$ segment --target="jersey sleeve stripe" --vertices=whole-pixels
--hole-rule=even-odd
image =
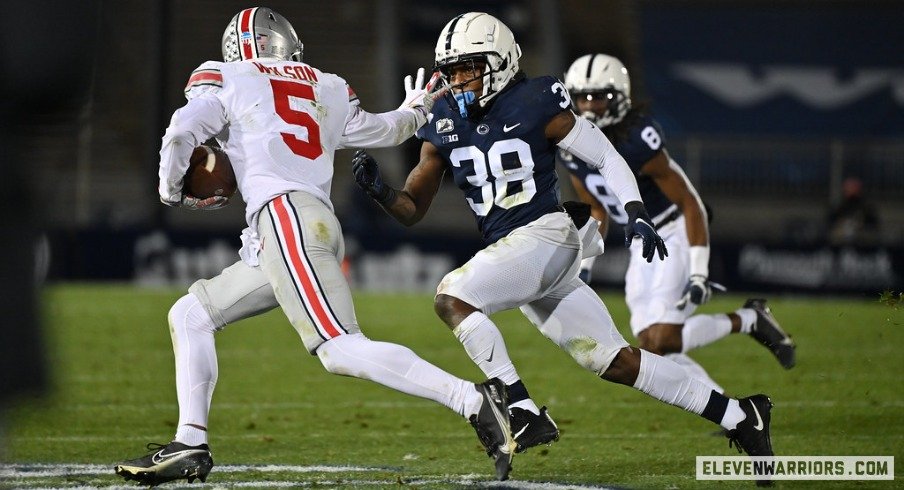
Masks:
[[[358,100],[358,97],[353,89],[349,86],[347,86],[348,95],[349,99],[350,102],[354,102]]]
[[[204,85],[222,87],[223,78],[219,70],[208,70],[196,70],[191,76],[184,90],[186,93],[195,87]]]

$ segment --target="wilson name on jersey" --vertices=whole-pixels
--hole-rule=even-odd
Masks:
[[[485,242],[492,243],[517,228],[533,221],[554,209],[559,202],[559,191],[555,168],[556,145],[545,137],[545,127],[551,118],[570,107],[571,102],[563,83],[553,77],[546,76],[518,80],[498,94],[488,111],[478,120],[464,118],[444,100],[436,102],[427,124],[418,131],[417,136],[435,145],[452,173],[455,183],[464,193]]]
[[[261,59],[229,63],[207,61],[193,72],[185,88],[185,96],[190,100],[202,98],[215,99],[219,105],[209,103],[204,109],[212,114],[193,114],[191,120],[196,122],[197,129],[208,127],[223,128],[216,138],[230,158],[246,208],[248,223],[253,224],[257,211],[276,196],[298,190],[311,193],[328,204],[334,170],[333,165],[334,151],[345,143],[345,133],[350,133],[349,122],[358,104],[357,98],[342,78],[303,63],[270,59]]]
[[[650,177],[640,173],[641,167],[665,148],[665,141],[659,124],[650,116],[643,114],[633,120],[630,124],[626,138],[615,141],[607,130],[606,133],[619,153],[625,160],[635,175],[642,200],[654,222],[660,217],[673,211],[676,207],[662,192]],[[605,207],[611,219],[619,224],[625,225],[629,221],[622,204],[608,186],[600,172],[578,158],[563,150],[558,150],[557,159],[570,173],[580,180],[591,195]]]

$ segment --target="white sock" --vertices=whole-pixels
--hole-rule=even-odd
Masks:
[[[508,406],[511,408],[520,408],[531,412],[537,416],[540,412],[539,408],[532,399],[528,398],[511,404]]]
[[[520,379],[513,364],[510,359],[503,338],[496,325],[482,312],[475,311],[462,321],[453,331],[472,360],[488,378],[498,378],[507,385],[511,385]]]
[[[684,368],[692,376],[698,379],[717,392],[724,394],[724,389],[713,380],[702,366],[685,354],[679,353],[669,353],[664,356]]]
[[[680,407],[690,412],[701,415],[709,400],[712,389],[701,381],[691,375],[681,366],[670,360],[641,349],[641,357],[638,375],[633,387],[652,397],[669,404]]]
[[[740,332],[746,334],[750,334],[753,329],[757,319],[757,315],[755,310],[748,308],[742,308],[735,311],[735,313],[740,317],[741,323]]]
[[[707,345],[731,334],[731,319],[725,314],[718,314],[710,315],[698,314],[687,319],[682,329],[682,353],[685,353],[695,348]]]
[[[392,343],[372,341],[360,333],[343,335],[335,337],[321,345],[316,352],[324,367],[331,373],[366,379],[407,394],[435,401],[466,417],[478,412],[483,399],[473,383],[457,378],[422,359],[406,347]]]
[[[731,430],[735,429],[738,423],[746,418],[746,414],[740,406],[738,400],[734,399],[729,399],[728,406],[720,424],[724,428],[727,430]]]
[[[174,440],[189,446],[197,446],[203,444],[207,444],[207,431],[188,425],[183,425],[178,427]]]
[[[184,428],[190,424],[207,428],[211,398],[218,378],[218,369],[214,338],[215,325],[196,297],[190,293],[176,301],[170,310],[168,316],[175,360],[177,397],[179,406],[179,421],[175,440],[190,445],[207,444],[207,432],[196,429],[192,431]]]

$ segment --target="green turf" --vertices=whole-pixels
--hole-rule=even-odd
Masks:
[[[232,325],[217,335],[220,375],[210,420],[211,443],[217,465],[273,464],[369,467],[368,471],[289,473],[257,471],[224,473],[215,468],[208,483],[226,485],[265,480],[296,481],[301,485],[325,487],[367,487],[458,488],[464,479],[476,485],[492,480],[492,468],[468,423],[445,408],[359,380],[330,375],[304,349],[280,311]],[[0,480],[0,487],[107,486],[121,483],[111,470],[115,461],[143,454],[145,442],[168,442],[178,418],[173,381],[173,360],[165,314],[180,290],[152,291],[121,285],[59,285],[46,291],[46,327],[55,382],[52,396],[17,408],[8,420],[6,461],[16,463],[69,463],[110,465],[110,474]],[[799,344],[797,368],[785,372],[766,350],[747,337],[733,336],[692,353],[731,394],[769,393],[775,402],[772,440],[778,455],[892,455],[904,465],[904,396],[901,382],[904,311],[871,301],[776,298],[769,301],[774,313]],[[698,417],[650,399],[629,388],[608,384],[581,369],[514,311],[494,315],[506,338],[509,352],[536,401],[548,405],[562,432],[562,440],[550,447],[536,448],[515,458],[512,487],[524,481],[637,488],[752,488],[752,482],[703,482],[694,480],[695,455],[737,455],[724,439],[710,435],[717,427]],[[450,332],[434,316],[429,295],[358,295],[356,299],[359,322],[372,339],[400,342],[446,370],[474,381],[483,378]],[[897,482],[785,482],[777,485],[790,488],[892,488]],[[619,293],[603,295],[618,325],[627,326],[627,311]],[[723,295],[701,310],[706,313],[734,310],[744,297]]]

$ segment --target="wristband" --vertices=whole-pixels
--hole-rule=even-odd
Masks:
[[[709,272],[709,268],[710,248],[707,246],[691,246],[689,252],[689,271],[691,276],[698,275],[708,278]]]

